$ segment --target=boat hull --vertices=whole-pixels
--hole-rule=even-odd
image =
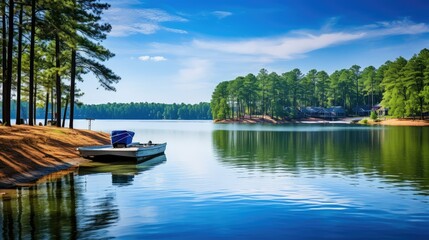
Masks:
[[[82,157],[87,158],[92,158],[90,159],[96,158],[103,159],[103,158],[107,159],[130,158],[140,160],[140,159],[149,158],[158,155],[163,154],[166,148],[166,143],[156,144],[151,144],[131,143],[128,147],[124,148],[114,148],[110,145],[94,146],[80,147],[77,149]]]

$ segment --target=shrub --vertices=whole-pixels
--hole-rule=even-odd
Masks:
[[[376,120],[378,117],[378,116],[375,111],[371,111],[370,117],[372,120]]]

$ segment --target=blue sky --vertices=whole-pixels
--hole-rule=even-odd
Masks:
[[[298,67],[305,74],[311,69],[324,70],[328,73],[357,64],[363,68],[371,65],[378,67],[387,60],[393,60],[400,55],[407,59],[424,48],[429,48],[429,1],[423,0],[213,0],[106,0],[112,6],[104,15],[104,20],[112,24],[112,30],[103,44],[117,55],[105,64],[123,78],[116,86],[117,92],[110,92],[103,90],[93,76],[86,76],[85,81],[77,86],[86,93],[81,99],[84,103],[91,104],[114,102],[124,102],[197,103],[203,101],[208,102],[217,83],[252,73],[257,74],[261,68],[281,74]]]

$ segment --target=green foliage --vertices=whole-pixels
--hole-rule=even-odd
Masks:
[[[92,118],[99,119],[160,119],[195,120],[208,120],[212,119],[210,105],[211,104],[203,102],[196,104],[172,104],[150,103],[145,102],[141,103],[135,103],[118,103],[94,104],[86,105],[88,104],[75,105],[75,118],[78,119]],[[44,108],[37,108],[36,115],[36,119],[44,119]],[[15,100],[12,103],[12,117],[15,117],[16,107]],[[23,102],[21,107],[24,110],[28,109],[28,102]],[[23,118],[27,120],[28,116],[24,111]]]
[[[366,102],[371,103],[371,107],[377,103],[381,100],[381,90],[380,86],[381,80],[383,78],[377,77],[377,70],[374,66],[369,66],[364,69],[362,73],[363,87],[363,91],[364,97],[367,97]]]
[[[210,103],[188,104],[172,104],[150,103],[145,102],[143,103],[112,103],[92,105],[83,105],[76,108],[76,112],[75,114],[76,118],[114,119],[169,119],[192,120],[203,120],[212,119],[210,112]]]
[[[372,120],[376,120],[378,117],[377,113],[375,111],[371,111],[370,117]]]
[[[429,86],[425,86],[422,92],[421,91],[421,96],[424,98],[425,102],[425,103],[429,104]]]
[[[317,104],[314,105],[317,106],[327,107],[328,105],[328,101],[327,96],[328,98],[328,92],[330,83],[330,79],[328,74],[324,71],[319,71],[316,76],[316,86],[315,95],[317,99]]]
[[[213,119],[225,119],[229,117],[229,107],[227,103],[229,96],[228,88],[229,82],[222,82],[218,84],[213,93],[210,105],[212,111],[212,115]]]
[[[401,57],[394,62],[388,63],[382,83],[384,89],[382,105],[385,107],[389,108],[389,114],[395,117],[404,117],[420,115],[420,118],[423,119],[423,113],[428,111],[429,107],[425,97],[425,89],[429,84],[429,49],[422,49],[418,55],[415,55],[408,61]]]

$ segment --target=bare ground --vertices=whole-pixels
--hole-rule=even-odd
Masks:
[[[85,160],[78,155],[77,147],[88,145],[100,145],[109,143],[109,135],[105,133],[86,130],[77,130],[64,128],[37,126],[16,125],[11,127],[0,126],[0,188],[9,188],[24,183],[28,183],[36,180],[50,173],[70,168],[76,166],[81,162]]]
[[[369,122],[368,123],[376,125],[380,125],[399,126],[429,126],[429,120],[422,120],[404,119],[385,119],[387,120],[382,120],[378,122],[371,121]]]

